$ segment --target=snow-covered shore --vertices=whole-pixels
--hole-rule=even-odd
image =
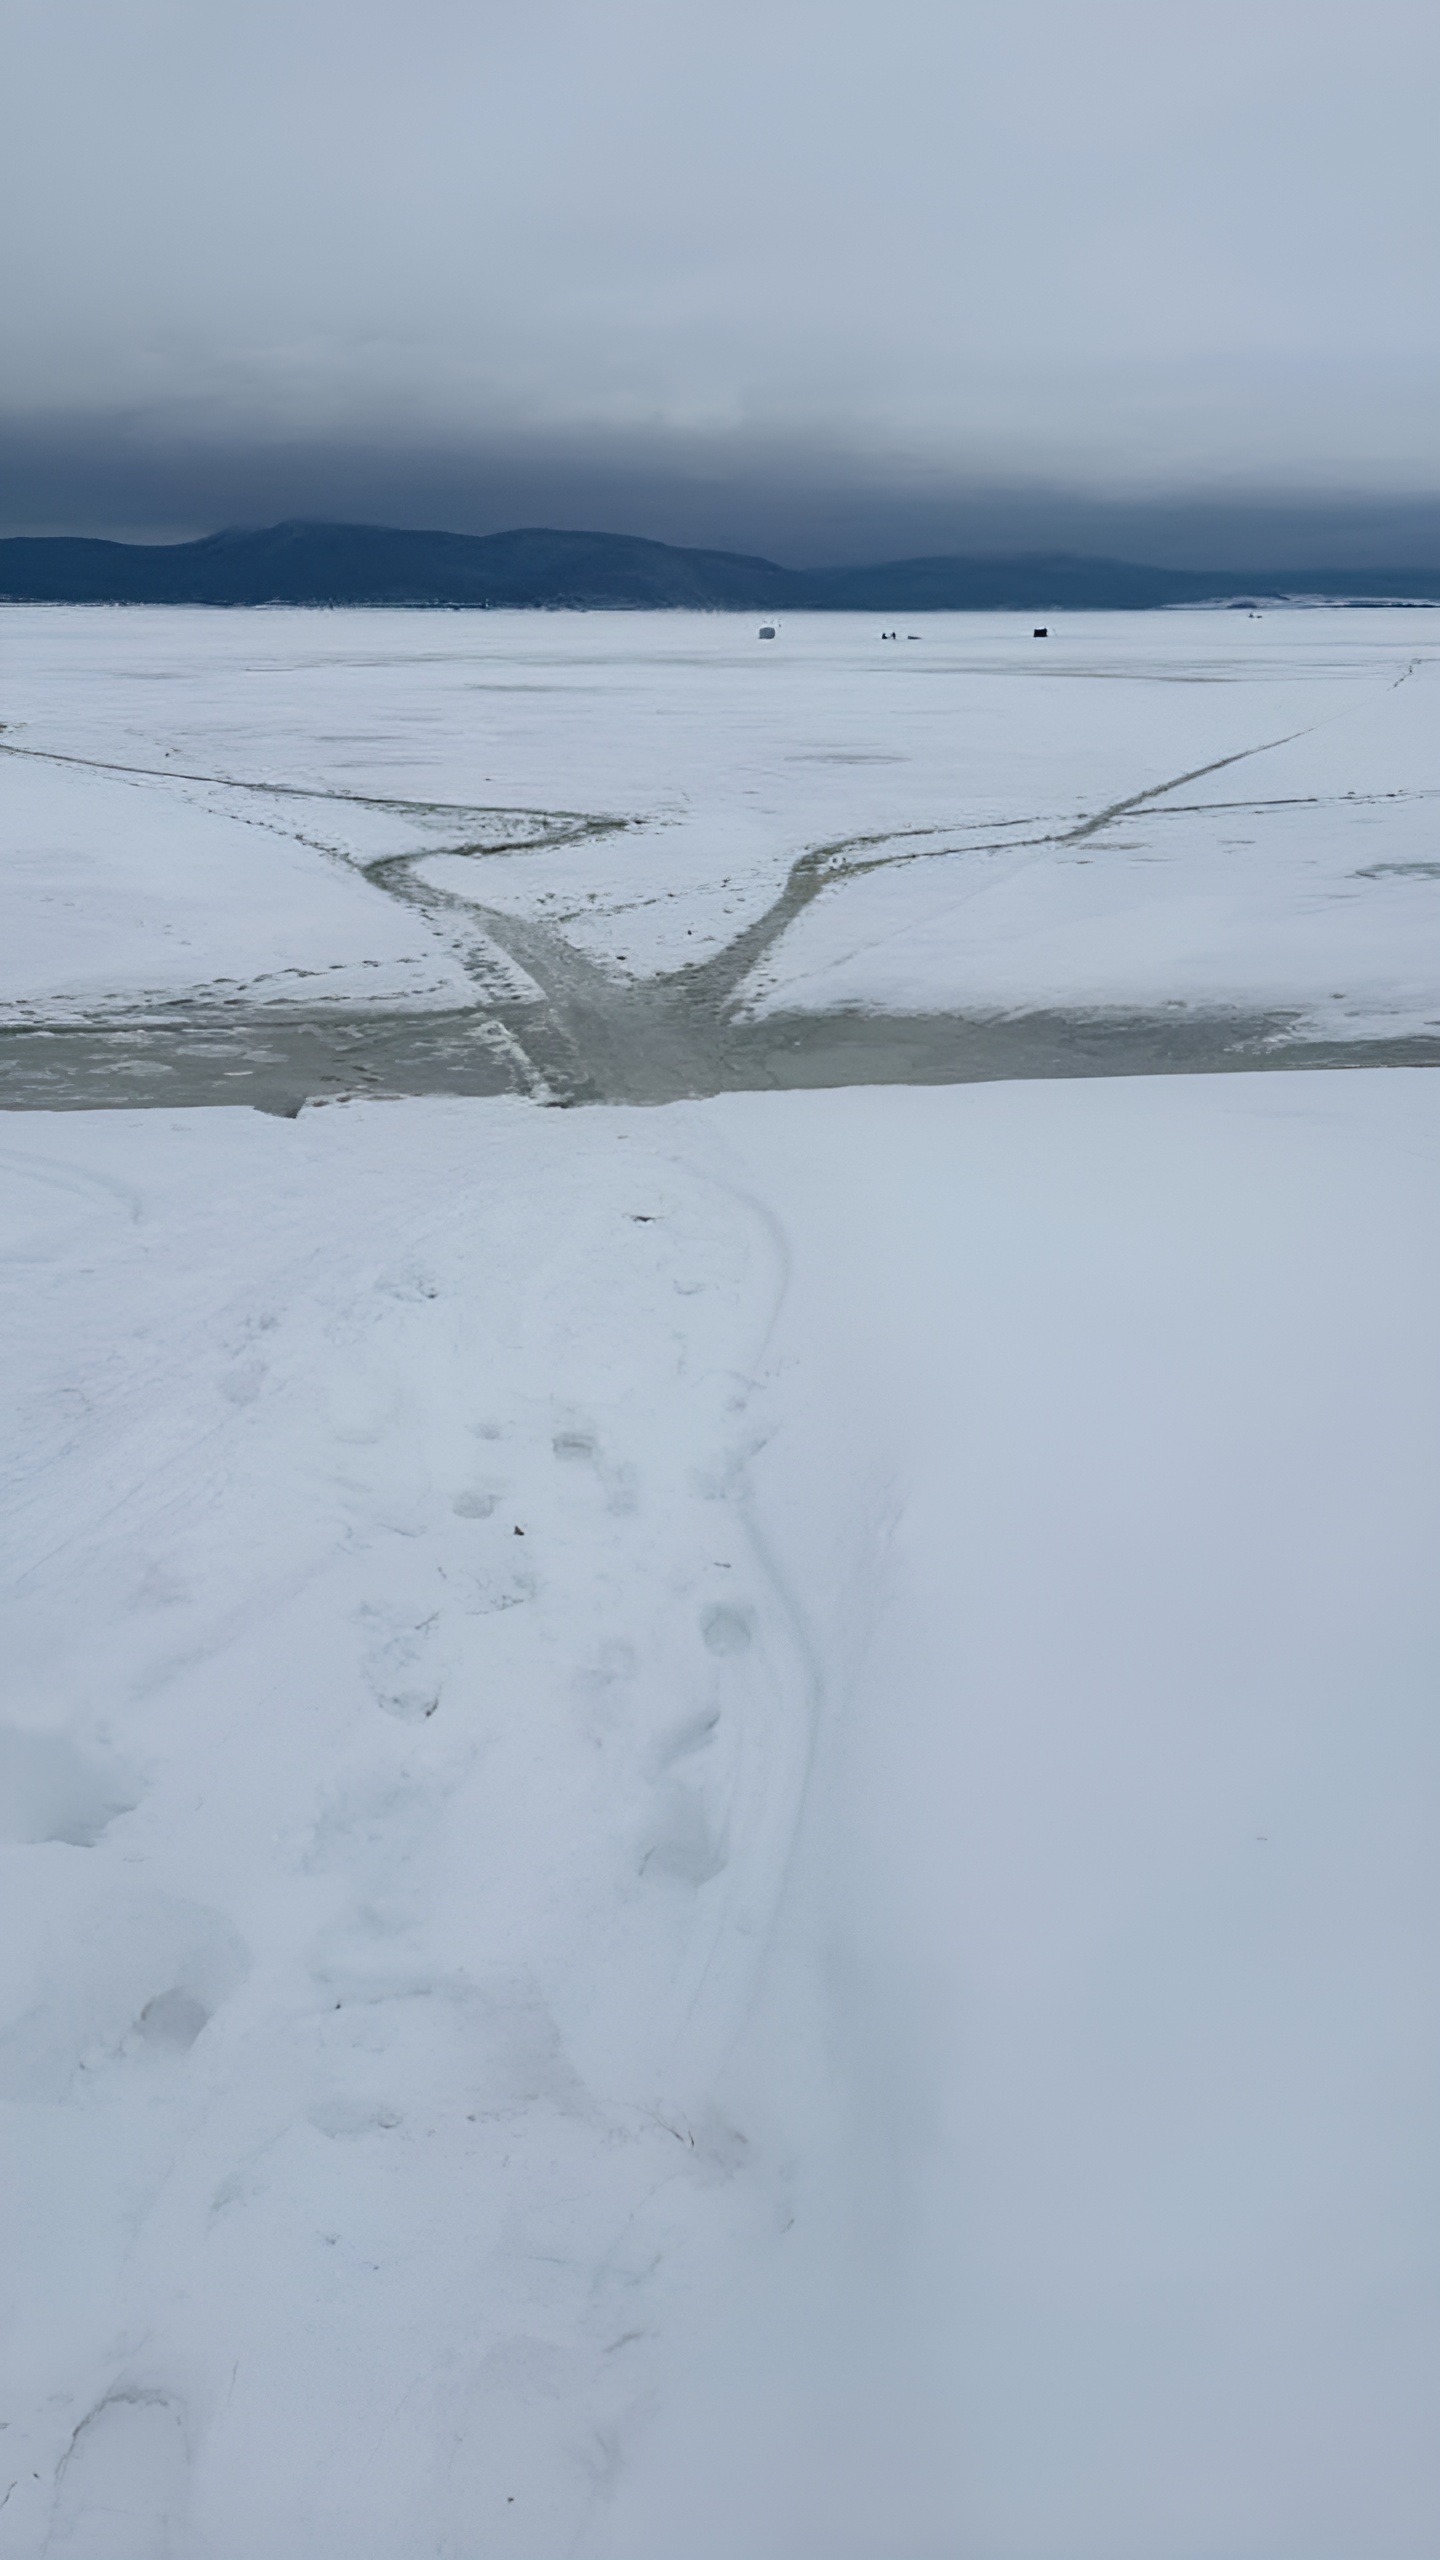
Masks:
[[[10,1701],[1,1748],[0,2084],[6,2149],[0,2554],[61,2560],[562,2560],[1404,2560],[1428,2556],[1436,2498],[1436,1495],[1439,1080],[1416,1072],[729,1098],[657,1111],[547,1114],[517,1102],[357,1104],[282,1123],[239,1112],[11,1116],[3,1134]]]

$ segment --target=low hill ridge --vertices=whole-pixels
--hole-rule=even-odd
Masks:
[[[63,536],[0,539],[0,600],[15,602],[646,608],[874,611],[1120,609],[1239,599],[1316,598],[1440,601],[1440,569],[1183,571],[1064,553],[924,557],[852,567],[800,572],[759,557],[598,532],[533,527],[483,536],[296,519],[259,530],[232,529],[180,544],[149,545]]]

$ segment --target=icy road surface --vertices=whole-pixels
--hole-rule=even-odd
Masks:
[[[3,1151],[7,1704],[0,1739],[0,2554],[11,2560],[1328,2560],[1429,2560],[1440,2490],[1437,1788],[1440,1078],[1402,1071],[730,1097],[658,1111],[543,1112],[520,1100],[359,1103],[279,1121],[239,1110],[10,1116]]]
[[[7,608],[0,622],[0,1094],[29,1105],[250,1100],[282,1113],[319,1094],[522,1092],[550,1100],[660,1100],[748,1088],[1440,1059],[1440,621],[1418,608],[1064,617],[1043,643],[1010,616],[928,616],[897,642],[864,616],[797,617],[764,647],[742,616]]]

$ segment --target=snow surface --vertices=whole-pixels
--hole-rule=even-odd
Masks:
[[[487,938],[464,904],[538,919],[624,980],[710,957],[775,901],[800,855],[836,847],[827,886],[769,949],[743,993],[753,1009],[997,1010],[1180,1005],[1280,1010],[1325,1037],[1399,1035],[1440,1025],[1440,714],[1436,617],[1414,609],[1062,616],[1038,644],[1026,618],[928,615],[896,643],[866,616],[797,617],[763,648],[742,616],[330,612],[0,608],[1,999],[22,1018],[54,1018],[193,993],[252,1002],[466,1001]],[[413,857],[415,884],[461,903],[420,914],[365,867]],[[487,964],[508,984],[514,973],[491,944]]]
[[[521,1102],[353,1104],[283,1123],[237,1112],[11,1116],[3,1133],[9,1703],[0,1744],[0,2120],[5,2144],[0,2554],[20,2560],[420,2560],[1430,2560],[1437,2500],[1437,1442],[1440,1078],[1370,1073],[722,1098],[650,1112],[542,1113]],[[1159,689],[1160,721],[1223,730],[1234,693]],[[1085,799],[1136,777],[1134,739],[1094,742]],[[257,624],[214,621],[239,657]]]
[[[9,1019],[86,1017],[124,1000],[199,994],[223,1001],[452,1003],[470,994],[464,971],[414,916],[376,893],[346,858],[370,813],[352,813],[341,859],[317,833],[326,804],[180,781],[160,772],[126,773],[28,754],[0,758],[0,819],[4,832],[0,982]],[[375,849],[394,850],[398,829],[393,818]]]

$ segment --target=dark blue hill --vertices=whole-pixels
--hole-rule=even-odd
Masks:
[[[600,533],[529,529],[486,536],[300,521],[164,546],[68,537],[16,537],[0,541],[0,599],[9,601],[233,605],[353,605],[844,610],[897,614],[942,610],[1130,609],[1235,598],[1313,597],[1440,600],[1440,570],[1187,572],[1067,554],[921,558],[861,567],[796,572],[761,558]]]
[[[163,603],[512,606],[725,607],[762,610],[806,600],[805,580],[763,560],[722,552],[683,549],[633,537],[539,529],[485,536],[295,521],[258,531],[223,532],[188,544],[149,546],[56,537],[0,540],[0,594],[11,600]]]

